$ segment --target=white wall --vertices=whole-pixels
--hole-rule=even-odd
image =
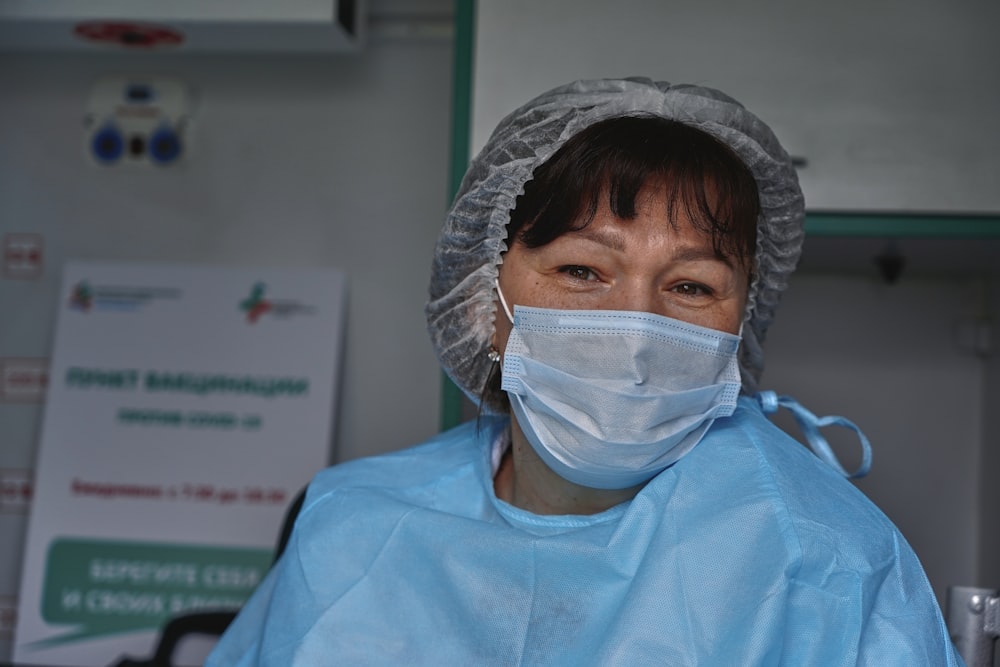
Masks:
[[[440,374],[426,334],[423,312],[432,249],[448,200],[452,51],[449,36],[381,35],[375,30],[362,54],[343,56],[226,56],[108,57],[0,55],[0,234],[28,232],[44,235],[45,273],[38,281],[0,279],[0,357],[46,357],[49,353],[60,265],[68,258],[154,260],[245,266],[327,266],[345,269],[349,280],[348,327],[334,459],[343,460],[413,444],[438,430]],[[189,162],[172,169],[106,169],[90,165],[83,151],[83,113],[91,84],[100,76],[119,73],[177,76],[197,91]],[[27,471],[33,466],[41,404],[0,402],[0,470]],[[0,619],[17,591],[17,566],[25,520],[23,508],[0,514]],[[0,624],[0,662],[6,656],[4,626]]]

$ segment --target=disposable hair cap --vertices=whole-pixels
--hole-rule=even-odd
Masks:
[[[436,246],[426,311],[431,339],[445,372],[472,400],[478,403],[492,363],[486,356],[494,333],[495,300],[493,287],[502,253],[507,250],[506,229],[514,204],[535,169],[572,136],[598,121],[620,116],[650,114],[682,122],[708,133],[728,145],[750,169],[758,185],[761,213],[757,229],[755,279],[750,287],[740,354],[740,366],[744,391],[755,394],[764,363],[762,344],[782,294],[799,259],[804,238],[804,202],[792,162],[769,127],[729,96],[711,88],[633,78],[578,81],[546,92],[503,118],[478,156],[471,163],[450,210]],[[486,409],[499,410],[500,405],[485,405]]]

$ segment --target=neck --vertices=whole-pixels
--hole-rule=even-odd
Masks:
[[[494,486],[497,497],[521,509],[542,515],[586,515],[595,514],[632,499],[642,488],[644,484],[624,489],[596,489],[575,484],[564,479],[549,468],[539,457],[525,437],[513,415],[511,421],[511,446],[504,458],[494,480]]]

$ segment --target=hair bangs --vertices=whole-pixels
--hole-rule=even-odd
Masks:
[[[628,116],[601,121],[576,134],[547,161],[537,168],[517,202],[508,225],[508,238],[516,238],[529,247],[541,247],[567,232],[582,229],[591,223],[604,197],[612,213],[621,220],[634,220],[643,194],[653,188],[665,193],[667,204],[666,218],[674,226],[682,212],[696,229],[710,236],[714,251],[721,257],[732,258],[751,267],[756,245],[756,224],[760,208],[756,182],[748,168],[728,146],[707,133],[676,121],[653,116]]]

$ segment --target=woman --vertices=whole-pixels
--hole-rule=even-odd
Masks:
[[[765,416],[780,400],[755,388],[763,366],[761,344],[804,238],[802,197],[789,159],[766,126],[731,99],[710,89],[637,80],[580,81],[547,93],[506,117],[469,169],[436,249],[428,311],[430,333],[446,372],[489,413],[418,447],[329,469],[314,480],[288,549],[213,653],[210,665],[383,664],[960,665],[918,560],[893,525],[834,469],[773,427]],[[813,416],[786,400],[808,427]],[[820,455],[831,458],[812,434]]]

